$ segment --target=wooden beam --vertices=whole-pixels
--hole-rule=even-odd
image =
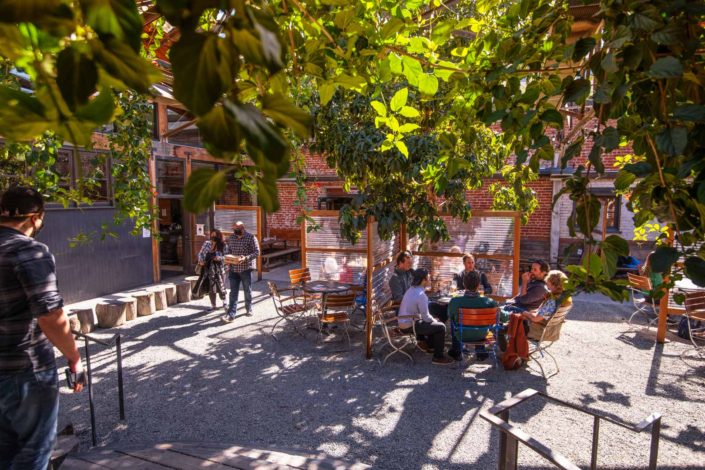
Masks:
[[[167,140],[166,134],[168,133],[168,119],[167,106],[159,101],[158,100],[156,104],[157,108],[157,136],[158,140],[166,142]]]
[[[365,356],[368,360],[372,358],[372,291],[373,284],[372,284],[374,269],[372,268],[374,261],[374,255],[372,229],[374,219],[368,216],[367,225],[367,257],[366,284],[367,297],[366,308],[366,329],[365,333],[366,343],[366,352]]]
[[[153,278],[153,282],[156,283],[160,282],[160,266],[159,243],[157,238],[159,231],[158,220],[155,219],[152,224],[151,235]],[[151,154],[148,164],[148,173],[152,190],[152,194],[150,197],[150,210],[158,212],[157,192],[156,169],[156,160],[153,154]]]
[[[513,272],[513,284],[512,288],[513,296],[518,295],[519,291],[519,274],[520,254],[521,232],[521,213],[515,211],[514,220],[514,249]]]
[[[659,304],[659,312],[657,334],[657,342],[661,344],[666,342],[668,312],[668,301],[670,294],[670,290],[665,289],[665,293],[661,298]],[[672,246],[674,241],[674,235],[673,230],[669,228],[667,234],[667,240],[668,246]],[[669,281],[669,276],[667,275],[663,277],[663,285]]]

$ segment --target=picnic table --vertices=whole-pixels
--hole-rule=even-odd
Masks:
[[[287,263],[286,262],[290,259],[294,260],[300,252],[300,248],[291,246],[288,240],[284,239],[268,238],[263,238],[260,244],[263,269],[270,269],[278,265]]]
[[[276,469],[280,470],[297,469],[311,470],[316,469],[349,469],[362,470],[370,467],[359,463],[352,464],[328,457],[324,454],[310,455],[274,450],[255,449],[216,443],[168,442],[145,446],[122,447],[114,449],[96,448],[88,452],[68,456],[61,466],[62,470],[136,469],[155,470],[173,469],[178,470],[206,468],[217,470],[246,469]]]

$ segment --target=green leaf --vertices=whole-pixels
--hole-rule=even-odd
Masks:
[[[611,235],[606,237],[602,244],[602,248],[613,252],[620,256],[629,256],[629,246],[628,242],[621,237],[617,235]]]
[[[0,135],[8,139],[16,141],[24,141],[33,140],[54,125],[54,121],[47,116],[49,114],[40,100],[31,95],[7,86],[0,86]]]
[[[403,155],[408,159],[409,155],[408,149],[406,145],[403,141],[395,141],[394,144],[395,146],[399,151]]]
[[[276,162],[281,162],[288,156],[288,146],[286,142],[279,133],[265,118],[262,114],[259,109],[249,104],[236,103],[226,99],[224,103],[225,107],[232,113],[236,121],[240,126],[243,135],[249,143],[264,154],[269,161]]]
[[[382,117],[386,117],[387,115],[387,110],[384,104],[378,101],[371,101],[370,104],[374,109],[378,115],[378,116]]]
[[[649,176],[653,170],[653,166],[647,162],[640,162],[636,163],[632,163],[624,165],[623,170],[631,173],[640,178]]]
[[[621,191],[626,191],[629,189],[636,179],[636,177],[633,173],[626,171],[620,171],[617,176],[614,182],[614,186],[616,190]]]
[[[572,55],[572,59],[575,63],[580,60],[593,50],[596,44],[595,38],[591,37],[586,37],[578,40],[575,44],[574,50]]]
[[[0,51],[2,51],[2,55],[8,59],[15,60],[22,56],[25,50],[25,42],[18,28],[15,24],[6,24],[0,23]]]
[[[229,88],[232,81],[231,60],[228,49],[224,45],[224,40],[212,33],[192,33],[181,37],[179,41],[170,48],[170,56],[174,78],[173,92],[176,98],[188,107],[190,111],[199,116],[207,114],[213,106]]]
[[[161,78],[161,74],[148,62],[124,43],[115,39],[110,39],[104,42],[97,40],[89,41],[94,54],[94,58],[114,82],[110,85],[121,89],[131,88],[139,93],[148,94],[150,86]]]
[[[141,45],[141,38],[143,23],[134,0],[82,0],[80,4],[85,22],[95,30],[100,37],[112,37],[129,45],[135,53],[139,53]]]
[[[86,104],[78,108],[75,115],[79,120],[90,121],[89,126],[96,128],[111,121],[115,114],[116,108],[113,92],[108,88],[103,88],[97,96]]]
[[[673,156],[681,155],[686,147],[688,140],[688,132],[686,128],[680,127],[675,127],[673,128],[667,128],[656,135],[656,142],[658,150],[668,155]]]
[[[324,106],[329,103],[333,96],[335,92],[336,86],[334,83],[328,81],[322,82],[319,87],[319,93],[321,105]]]
[[[420,126],[416,124],[412,123],[402,124],[398,129],[399,134],[400,133],[404,133],[404,134],[412,132],[420,128]]]
[[[603,136],[603,146],[605,152],[610,152],[615,149],[619,147],[619,132],[615,128],[610,126],[605,128],[602,134]]]
[[[33,0],[29,1],[23,0],[0,0],[0,13],[1,11],[0,22],[11,23],[36,22],[42,19],[46,18],[48,12],[56,10],[62,4],[61,0]]]
[[[403,63],[401,57],[400,57],[394,53],[392,53],[388,56],[390,68],[392,73],[399,75],[403,74]]]
[[[651,256],[651,267],[653,271],[661,273],[670,273],[672,265],[678,260],[680,256],[679,252],[675,248],[666,246],[658,246]]]
[[[416,109],[412,107],[408,106],[403,106],[400,111],[399,114],[400,114],[405,117],[410,118],[415,118],[420,116],[420,112]]]
[[[610,74],[619,71],[619,67],[616,61],[614,52],[610,51],[606,55],[601,62],[601,66],[606,73]]]
[[[57,84],[64,100],[70,109],[74,111],[80,106],[86,103],[91,95],[95,92],[98,79],[98,72],[95,63],[85,55],[81,53],[73,47],[64,49],[58,54],[56,66],[57,66]]]
[[[277,35],[277,26],[271,17],[257,10],[252,9],[253,13],[250,18],[256,18],[260,21],[254,21],[254,26],[260,38],[262,51],[270,72],[273,73],[279,70],[283,67],[283,52],[280,40]],[[268,27],[263,24],[266,23]]]
[[[547,123],[552,123],[556,124],[556,129],[562,129],[563,125],[563,116],[558,110],[554,109],[547,109],[540,115],[540,119]]]
[[[673,78],[682,76],[683,72],[683,67],[680,61],[676,58],[672,56],[668,56],[659,59],[650,66],[649,74],[652,78],[663,79]]]
[[[696,104],[685,104],[676,108],[674,112],[674,118],[683,120],[688,121],[705,121],[705,106]]]
[[[691,279],[697,286],[705,287],[705,262],[702,258],[696,257],[688,257],[685,261],[685,273],[689,279]]]
[[[561,160],[561,167],[566,168],[568,162],[574,157],[580,153],[582,146],[584,142],[584,138],[580,136],[580,138],[567,147]]]
[[[339,84],[344,88],[362,92],[361,91],[367,86],[367,81],[362,77],[349,75],[345,73],[341,73],[341,74],[334,78],[335,83]]]
[[[292,129],[300,138],[305,138],[310,137],[312,121],[311,115],[307,112],[297,107],[281,94],[276,93],[263,96],[263,113],[272,119],[278,124],[286,128]]]
[[[572,102],[578,104],[583,104],[590,92],[590,82],[586,79],[581,78],[573,81],[567,86],[564,92],[564,103]]]
[[[220,104],[215,106],[205,115],[197,118],[196,124],[204,141],[213,146],[220,152],[237,152],[240,148],[241,137],[239,127],[232,114],[227,108]]]
[[[218,200],[225,189],[227,180],[225,172],[206,168],[199,168],[192,172],[184,189],[184,206],[190,213],[199,214],[205,212]]]
[[[396,92],[392,98],[390,102],[390,106],[391,110],[395,112],[399,111],[402,107],[406,105],[408,97],[408,88],[404,87]]]
[[[438,79],[432,74],[425,74],[423,73],[418,76],[418,87],[420,92],[425,95],[430,96],[435,95],[438,90],[439,84]]]
[[[599,199],[593,195],[588,195],[576,202],[576,220],[581,232],[585,235],[591,234],[597,225],[599,221],[601,209],[601,205]]]
[[[266,212],[271,213],[276,212],[279,208],[279,204],[276,178],[257,178],[257,202]]]
[[[403,69],[403,73],[409,83],[413,86],[418,87],[419,85],[420,76],[423,75],[423,69],[419,61],[411,57],[407,56],[402,56]],[[395,67],[392,67],[393,72]]]

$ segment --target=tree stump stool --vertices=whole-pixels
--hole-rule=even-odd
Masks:
[[[94,314],[93,308],[86,308],[84,309],[76,309],[72,310],[78,319],[80,323],[80,333],[87,334],[91,332],[95,329],[95,325]]]
[[[115,299],[97,303],[96,308],[96,314],[98,326],[102,328],[110,328],[123,325],[126,320],[126,312],[129,302],[121,299]]]
[[[177,303],[177,297],[176,286],[170,283],[168,284],[162,284],[161,287],[164,287],[164,290],[166,297],[168,307]]]
[[[119,300],[126,303],[126,315],[125,320],[130,321],[135,320],[137,316],[137,301],[134,297],[127,295],[123,297],[121,296]]]
[[[189,302],[191,299],[191,285],[190,281],[185,280],[177,283],[176,285],[177,295],[177,299],[179,303]]]
[[[152,286],[146,290],[154,293],[155,303],[156,310],[162,310],[166,309],[168,304],[165,291],[164,286]]]
[[[80,332],[81,330],[81,325],[80,321],[77,316],[73,315],[69,316],[69,322],[70,330]]]
[[[191,290],[195,286],[199,278],[199,276],[188,276],[184,279],[188,281],[189,281],[191,285]]]
[[[154,296],[154,293],[149,291],[140,291],[129,294],[136,299],[137,307],[137,316],[146,316],[151,315],[155,312],[156,308]]]

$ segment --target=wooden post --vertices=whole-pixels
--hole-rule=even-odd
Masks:
[[[520,254],[521,232],[521,212],[514,212],[514,249],[513,272],[513,276],[512,295],[515,296],[519,294],[519,274]]]
[[[373,243],[372,228],[374,220],[370,217],[367,221],[367,252],[366,287],[367,291],[366,312],[366,358],[371,360],[372,354],[372,302],[373,294],[372,290],[374,269]]]
[[[659,313],[657,333],[657,342],[662,344],[666,342],[668,311],[668,301],[670,294],[670,290],[664,288],[665,293],[661,298],[659,304]],[[673,231],[669,226],[668,233],[668,245],[673,246],[674,236]],[[663,279],[664,284],[669,281],[669,277],[667,274]]]
[[[301,227],[301,241],[300,245],[301,249],[301,268],[307,268],[306,263],[307,259],[306,250],[307,246],[306,239],[307,230],[306,229],[306,224],[307,222],[305,218],[302,218]]]
[[[402,223],[400,229],[400,251],[404,251],[408,249],[408,236],[405,223]]]
[[[262,242],[262,238],[263,234],[262,230],[263,226],[262,211],[260,206],[256,206],[256,211],[257,217],[256,215],[257,225],[257,237],[260,243]],[[260,253],[257,259],[257,279],[259,282],[262,278],[262,253],[260,247]]]
[[[152,225],[151,232],[152,254],[153,276],[153,282],[156,283],[160,281],[160,267],[159,246],[159,242],[157,237],[159,233],[158,220],[155,219]],[[153,152],[149,158],[148,171],[150,181],[150,185],[152,189],[152,194],[150,198],[150,210],[154,212],[158,212],[157,189],[156,162]]]

